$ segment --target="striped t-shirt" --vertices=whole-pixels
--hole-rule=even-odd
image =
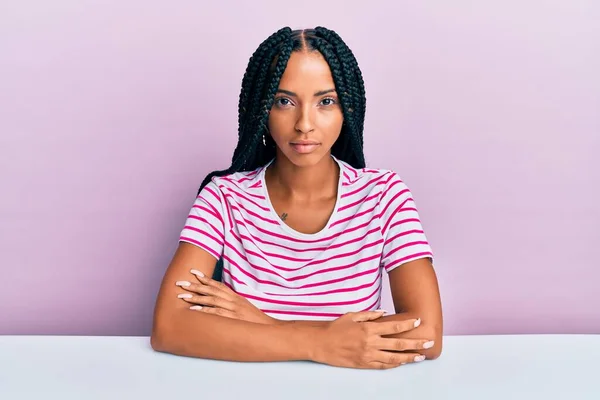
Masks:
[[[374,310],[380,307],[383,270],[389,271],[415,259],[434,256],[422,228],[414,201],[408,188],[394,171],[379,169],[357,169],[331,156],[341,166],[336,205],[326,227],[316,234],[307,234],[296,231],[280,220],[269,199],[265,183],[265,171],[270,163],[251,172],[241,172],[222,177],[216,177],[202,189],[194,203],[179,240],[196,245],[223,261],[222,281],[268,315],[280,319],[300,319],[331,320],[351,311]]]

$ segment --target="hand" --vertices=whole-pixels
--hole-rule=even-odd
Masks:
[[[245,321],[266,324],[271,324],[275,322],[274,318],[269,317],[247,300],[222,283],[206,277],[200,271],[194,270],[189,271],[196,276],[197,281],[193,282],[185,281],[177,281],[176,285],[191,293],[180,294],[178,297],[187,302],[194,305],[189,308],[197,311]]]
[[[314,361],[335,366],[343,367],[373,369],[390,369],[406,363],[422,361],[426,358],[416,350],[430,348],[434,343],[426,339],[411,339],[387,338],[383,336],[409,331],[419,326],[420,320],[411,319],[402,321],[368,322],[382,317],[384,311],[365,311],[356,313],[352,312],[344,315],[333,321],[326,326],[319,338],[314,354]]]

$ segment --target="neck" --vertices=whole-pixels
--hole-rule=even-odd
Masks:
[[[340,171],[337,162],[329,155],[325,157],[315,165],[307,167],[299,167],[290,162],[285,156],[278,154],[275,160],[265,173],[270,173],[271,181],[282,189],[289,195],[299,200],[308,200],[317,199],[323,197],[336,197]]]

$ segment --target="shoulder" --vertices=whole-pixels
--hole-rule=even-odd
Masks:
[[[206,188],[214,191],[218,191],[224,194],[235,192],[240,193],[250,193],[262,189],[262,180],[261,178],[264,167],[260,167],[250,171],[243,171],[221,176],[214,176],[206,186]]]
[[[344,177],[344,186],[351,190],[367,190],[371,191],[378,188],[382,198],[388,191],[404,191],[409,189],[399,174],[395,171],[390,169],[366,167],[364,168],[355,168],[346,163],[341,161]]]

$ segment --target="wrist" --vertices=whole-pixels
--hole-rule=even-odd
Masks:
[[[324,335],[323,334],[327,325],[324,324],[320,325],[308,325],[300,324],[295,328],[302,331],[304,339],[301,344],[302,351],[306,360],[314,362],[323,363],[323,356],[324,352],[323,339]],[[287,325],[292,327],[294,321],[289,321]]]

